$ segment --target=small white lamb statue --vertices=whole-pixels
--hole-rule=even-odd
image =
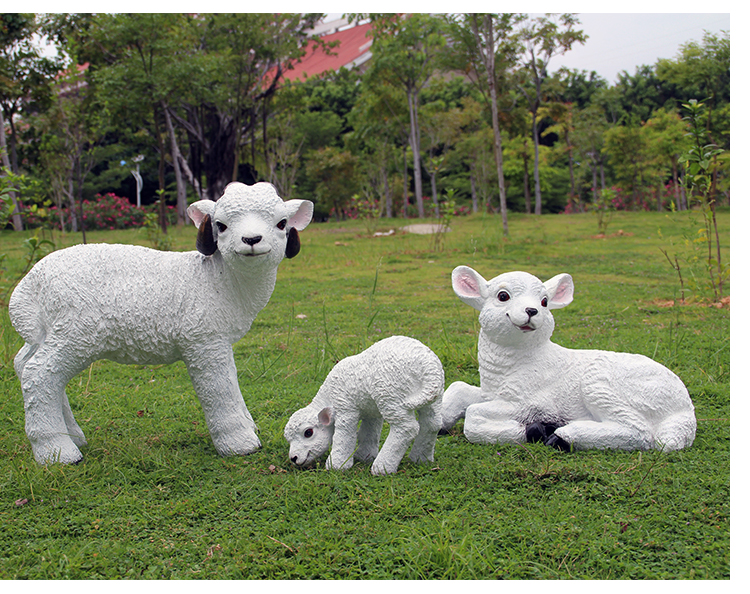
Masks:
[[[232,345],[248,332],[257,314],[268,303],[275,285],[277,268],[284,257],[293,257],[300,251],[299,231],[310,223],[314,205],[306,200],[282,201],[272,184],[260,183],[251,186],[231,182],[217,201],[201,200],[189,206],[188,214],[199,229],[196,252],[163,252],[139,246],[98,244],[79,245],[51,253],[34,266],[13,292],[9,305],[10,320],[25,342],[15,359],[15,369],[21,383],[25,409],[26,432],[38,463],[78,463],[86,440],[71,411],[65,388],[70,379],[100,358],[127,364],[154,365],[184,361],[203,410],[212,441],[219,455],[250,454],[260,447],[255,425],[239,389]]]
[[[687,390],[679,378],[665,367],[642,355],[595,350],[571,350],[549,341],[555,325],[551,310],[567,306],[572,302],[574,289],[570,275],[560,274],[544,283],[527,272],[508,272],[487,281],[470,267],[459,266],[452,273],[453,290],[461,300],[479,311],[480,331],[478,345],[480,388],[459,381],[450,385],[444,395],[442,432],[446,432],[461,418],[465,418],[464,433],[470,442],[499,444],[538,441],[564,451],[576,449],[675,450],[691,446],[696,430],[694,408]]]
[[[299,468],[308,467],[330,448],[330,454],[326,461],[326,469],[349,469],[355,459],[366,462],[374,459],[371,469],[372,475],[383,475],[396,472],[403,457],[413,440],[409,457],[414,462],[432,462],[438,432],[441,426],[441,403],[444,386],[444,372],[439,358],[427,347],[416,339],[402,336],[394,336],[382,340],[360,353],[343,359],[335,365],[310,404],[294,413],[285,427],[284,436],[290,444],[289,460]],[[378,453],[379,442],[384,419],[390,426],[388,436]]]

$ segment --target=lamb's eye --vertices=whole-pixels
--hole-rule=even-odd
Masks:
[[[217,222],[217,227],[220,233],[224,232],[227,228],[227,225],[223,223],[219,222]]]
[[[304,437],[306,438],[311,438],[314,432],[312,428],[307,428],[304,432]]]
[[[287,220],[286,219],[282,219],[277,225],[277,228],[281,230],[284,230],[287,224]]]
[[[497,297],[499,301],[504,302],[509,300],[510,298],[510,294],[506,291],[500,291]]]
[[[541,302],[541,305],[546,308],[548,305],[548,301],[547,297],[544,297]]]

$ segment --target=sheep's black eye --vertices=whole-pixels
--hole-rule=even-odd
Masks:
[[[541,305],[546,308],[548,305],[548,301],[547,297],[544,297],[541,302]]]
[[[286,219],[282,219],[277,225],[277,228],[281,230],[285,229],[286,225],[287,225],[287,221]]]
[[[497,297],[499,301],[504,302],[509,300],[510,298],[510,294],[506,291],[500,291]]]
[[[223,224],[225,223],[217,222],[217,227],[220,233],[224,232],[227,228],[227,225]]]
[[[305,438],[309,438],[312,437],[313,433],[314,432],[312,428],[307,428],[304,432],[304,436]]]

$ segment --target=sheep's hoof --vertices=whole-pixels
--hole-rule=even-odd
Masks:
[[[566,441],[555,434],[552,434],[544,443],[546,445],[564,452],[572,452],[572,446]]]
[[[552,423],[535,422],[526,426],[526,438],[527,442],[535,443],[536,442],[546,442],[554,433],[554,431],[560,426]]]

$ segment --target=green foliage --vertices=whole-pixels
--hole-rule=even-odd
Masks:
[[[685,167],[685,184],[689,198],[700,200],[704,224],[700,232],[700,240],[706,243],[706,266],[711,282],[714,300],[719,301],[723,296],[723,287],[729,275],[729,267],[726,262],[722,262],[721,245],[716,218],[716,181],[720,173],[722,162],[720,158],[725,151],[711,142],[703,104],[693,99],[687,104],[683,105],[690,128],[686,135],[689,140],[689,148],[678,159]]]
[[[592,208],[596,215],[597,219],[597,228],[599,234],[606,234],[607,227],[611,221],[614,211],[613,201],[616,197],[618,192],[615,188],[602,188],[598,198],[592,202]]]
[[[690,213],[622,212],[616,222],[623,233],[596,239],[597,221],[594,214],[530,216],[510,213],[513,236],[504,238],[498,216],[483,214],[453,218],[447,248],[434,252],[431,237],[400,233],[387,237],[365,237],[363,221],[311,225],[301,234],[302,252],[281,265],[273,298],[235,349],[240,386],[261,432],[264,448],[250,457],[217,457],[184,366],[122,366],[102,360],[71,381],[67,389],[71,406],[89,441],[81,465],[39,467],[34,461],[24,432],[23,405],[11,358],[19,346],[3,310],[0,316],[0,370],[0,522],[0,577],[7,579],[224,579],[415,579],[728,580],[730,573],[730,316],[728,307],[664,306],[675,294],[671,268],[658,252],[666,240],[678,241]],[[684,380],[696,407],[698,429],[694,446],[674,453],[599,451],[565,454],[534,444],[497,446],[469,444],[458,430],[438,439],[434,465],[414,465],[407,460],[393,477],[373,477],[364,463],[344,473],[293,469],[282,432],[291,413],[309,402],[336,361],[392,334],[410,334],[432,348],[444,364],[447,384],[457,380],[478,384],[477,313],[456,299],[450,284],[451,270],[463,263],[489,277],[511,269],[527,270],[544,279],[568,271],[576,282],[576,301],[556,313],[555,341],[567,347],[605,349],[645,354],[673,369]],[[19,239],[30,233],[0,232],[0,246],[11,278],[25,265]],[[147,242],[143,234],[129,230],[90,233],[90,240],[117,243]],[[174,228],[176,249],[193,249],[196,229]],[[718,211],[722,238],[729,238],[729,213]],[[79,240],[69,234],[59,236],[58,248]]]

